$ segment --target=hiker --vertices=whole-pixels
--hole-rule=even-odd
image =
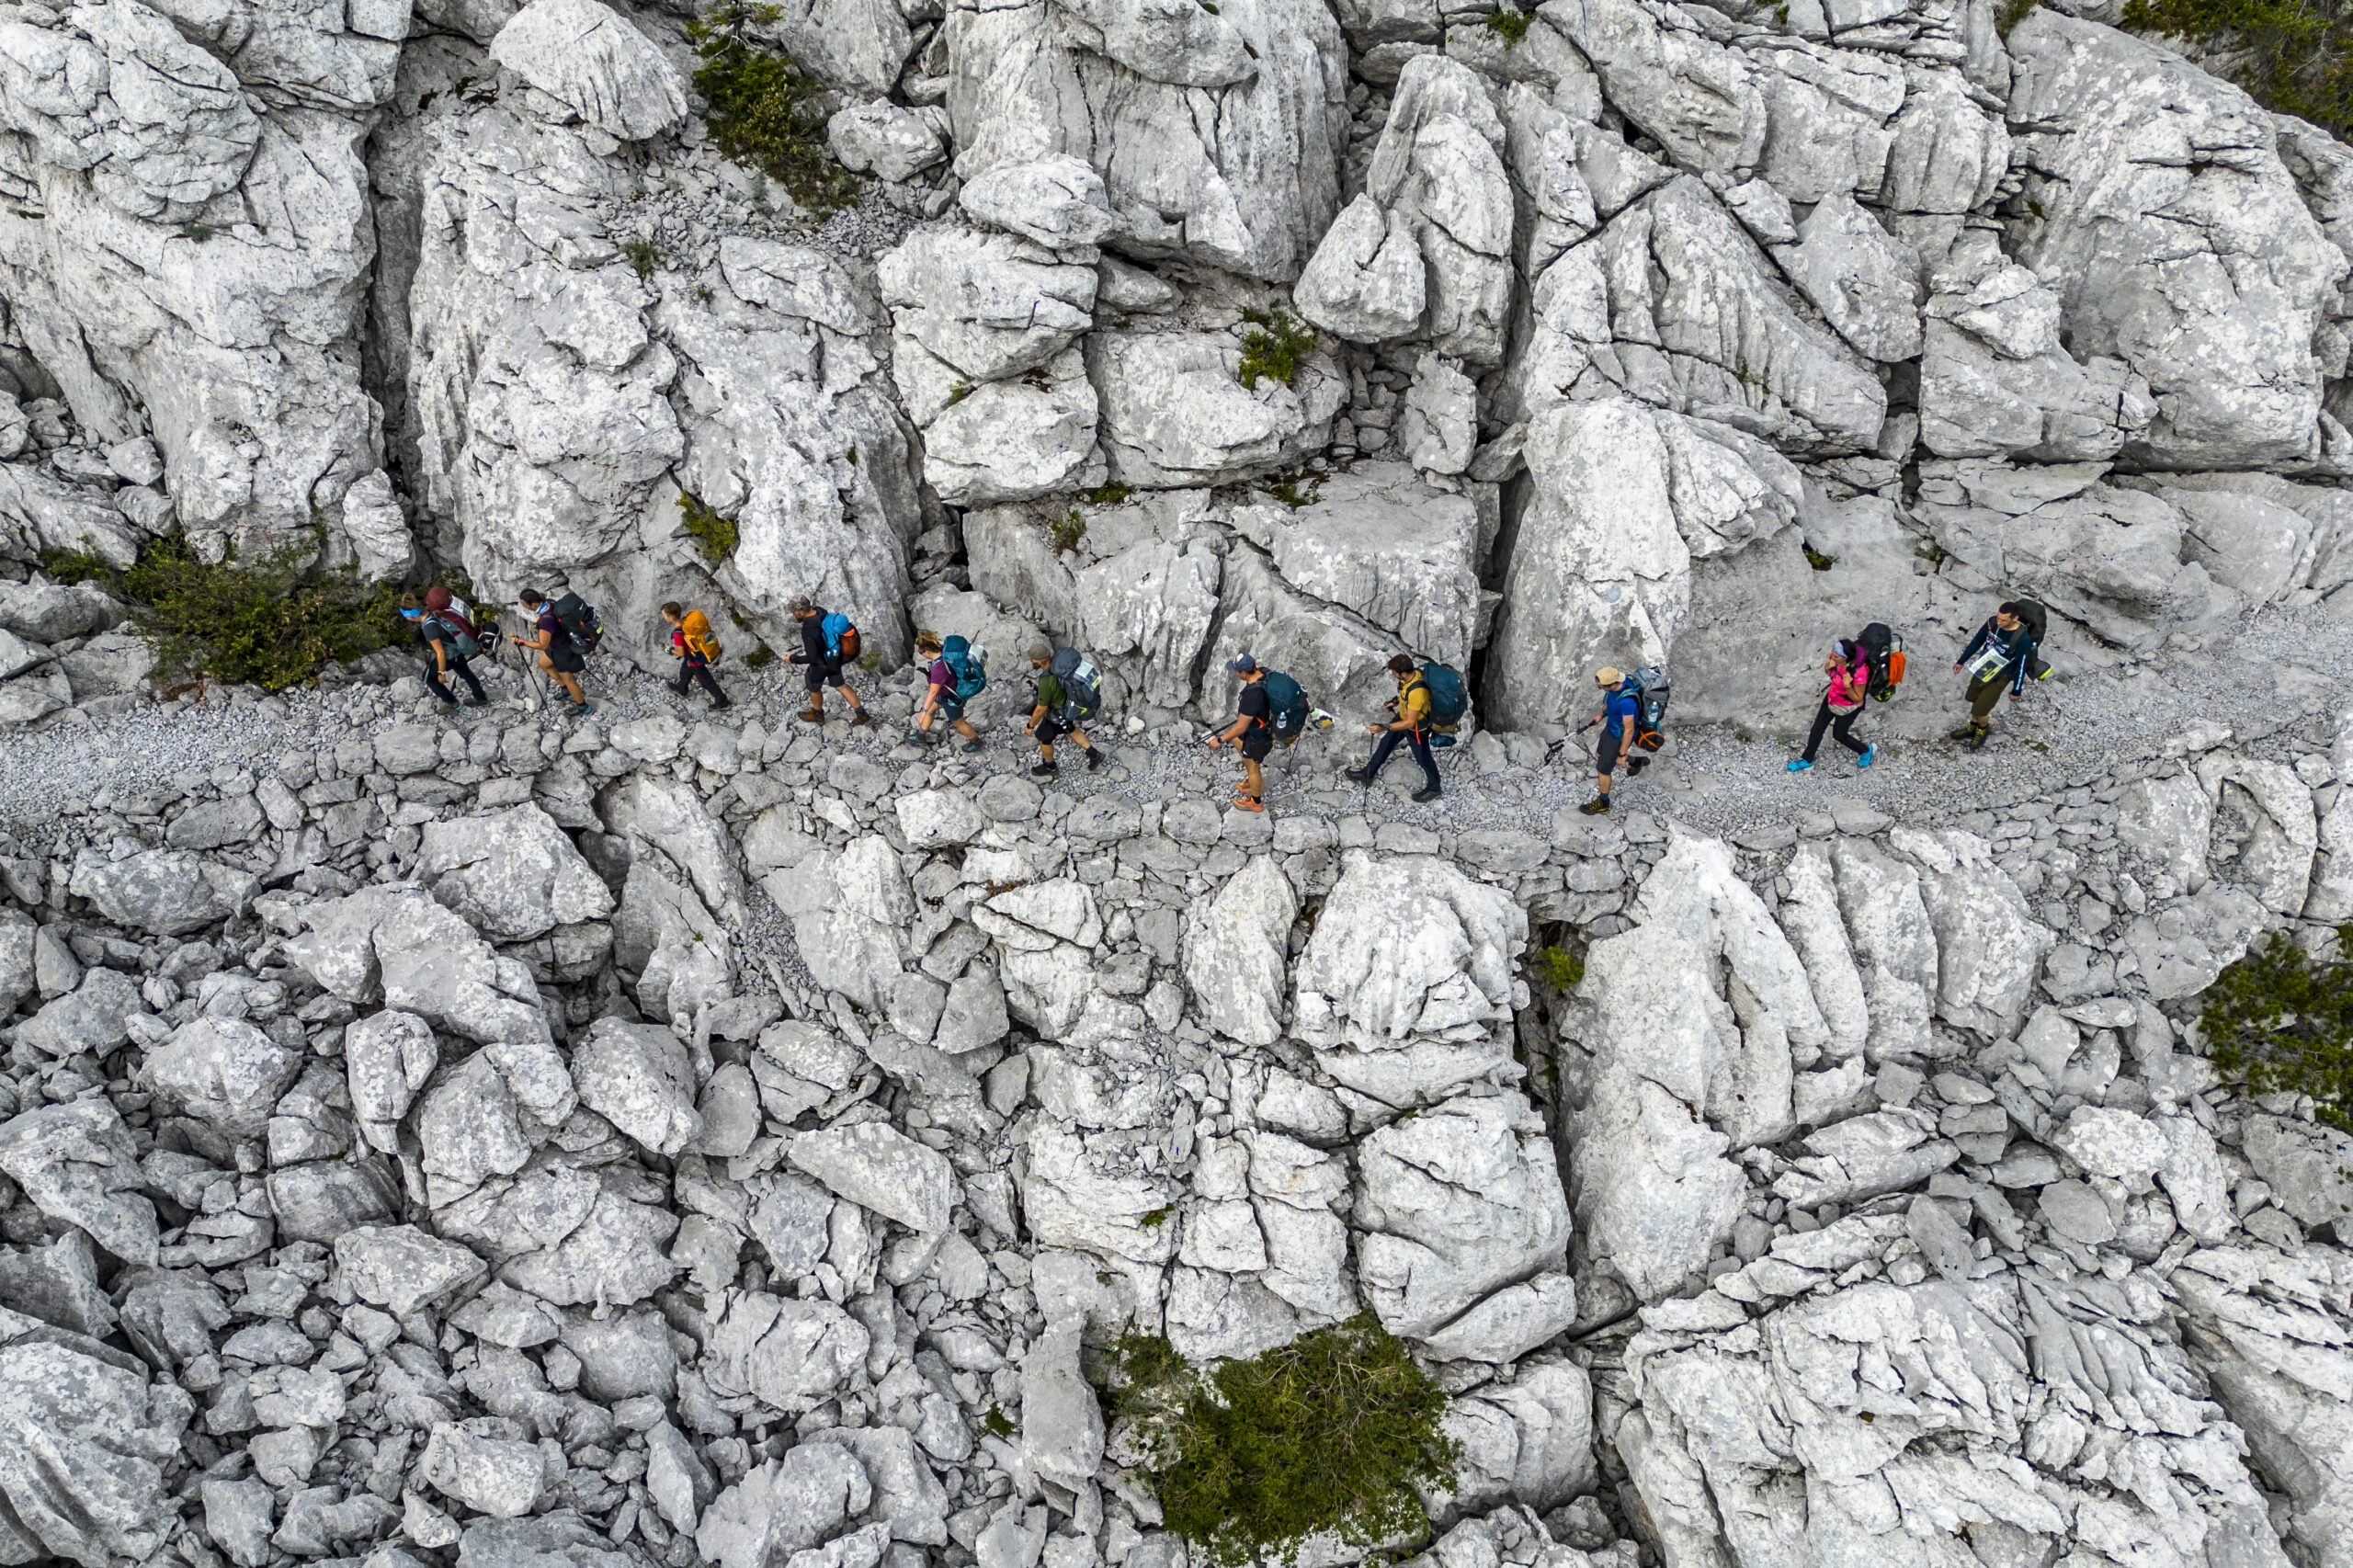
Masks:
[[[967,702],[986,684],[984,671],[974,669],[969,641],[960,636],[944,639],[932,630],[918,630],[914,642],[917,653],[926,661],[927,691],[914,720],[917,737],[928,743],[934,718],[944,719],[966,741],[961,749],[967,754],[977,754],[983,748],[980,736],[964,714]]]
[[[1966,691],[1972,712],[1968,723],[1949,733],[1949,739],[1968,744],[1972,751],[1983,747],[1990,733],[1991,717],[2006,685],[2010,702],[2019,702],[2040,640],[2027,618],[2027,601],[2004,601],[1994,616],[1979,628],[1952,667],[1956,674],[1967,669],[1971,678]]]
[[[659,611],[671,629],[671,654],[682,662],[674,690],[682,699],[689,695],[691,682],[699,680],[710,698],[714,710],[725,710],[733,706],[710,672],[709,664],[720,654],[720,645],[712,635],[708,617],[699,609],[688,611],[676,601],[663,604]]]
[[[797,716],[805,722],[823,724],[824,719],[823,687],[829,685],[838,689],[850,710],[852,726],[866,726],[872,722],[854,689],[848,686],[842,672],[845,665],[857,659],[858,630],[846,616],[831,613],[804,597],[795,596],[787,607],[799,621],[803,647],[789,656],[789,662],[807,665],[803,679],[809,706]]]
[[[1229,661],[1224,667],[1241,680],[1236,721],[1223,731],[1210,736],[1207,744],[1212,750],[1228,742],[1233,743],[1244,759],[1245,773],[1244,785],[1233,802],[1238,809],[1262,813],[1264,784],[1262,764],[1271,751],[1275,736],[1276,710],[1265,684],[1268,673],[1246,652]]]
[[[1802,756],[1787,764],[1787,771],[1794,773],[1812,769],[1825,730],[1844,747],[1858,754],[1857,769],[1870,768],[1875,759],[1875,747],[1853,737],[1850,729],[1862,710],[1873,671],[1867,651],[1853,642],[1835,640],[1823,667],[1829,679]]]
[[[448,589],[431,588],[422,602],[413,594],[403,594],[399,613],[411,626],[426,654],[424,680],[445,707],[459,707],[459,700],[449,689],[445,678],[454,670],[472,694],[465,705],[478,708],[488,706],[488,699],[469,664],[470,652],[480,653],[478,636],[460,612],[452,609]]]
[[[1347,771],[1346,778],[1364,786],[1373,783],[1400,744],[1409,744],[1426,777],[1426,787],[1411,797],[1415,802],[1427,803],[1440,799],[1442,792],[1429,737],[1432,699],[1428,685],[1411,656],[1402,653],[1392,656],[1386,667],[1399,684],[1398,697],[1383,706],[1396,715],[1391,722],[1368,724],[1368,733],[1381,736],[1367,766]]]
[[[1608,814],[1616,765],[1628,748],[1630,727],[1638,721],[1641,710],[1640,696],[1620,670],[1606,665],[1596,673],[1596,686],[1603,694],[1603,708],[1583,728],[1601,724],[1604,733],[1597,749],[1597,795],[1578,809],[1585,814]],[[1628,778],[1637,777],[1650,758],[1638,755],[1626,759]]]
[[[576,678],[586,664],[544,595],[528,588],[519,593],[517,604],[533,623],[534,633],[515,635],[517,645],[536,650],[539,667],[565,691],[576,714],[585,716],[595,711]]]
[[[1080,726],[1099,706],[1099,677],[1092,665],[1074,650],[1056,651],[1041,641],[1028,647],[1028,658],[1038,674],[1034,707],[1024,731],[1039,740],[1040,760],[1029,770],[1034,777],[1052,777],[1060,771],[1054,756],[1054,742],[1066,733],[1086,754],[1089,771],[1101,767],[1104,758]]]

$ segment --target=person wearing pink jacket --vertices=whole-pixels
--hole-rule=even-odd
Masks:
[[[1788,763],[1786,770],[1794,773],[1811,769],[1826,730],[1843,746],[1858,754],[1857,768],[1868,768],[1875,759],[1875,747],[1853,737],[1851,728],[1863,708],[1868,690],[1870,674],[1867,657],[1854,642],[1843,640],[1834,642],[1823,666],[1829,680],[1802,756]]]

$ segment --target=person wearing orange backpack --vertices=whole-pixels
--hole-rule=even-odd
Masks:
[[[1870,768],[1875,759],[1875,746],[1852,737],[1851,728],[1863,709],[1871,676],[1868,654],[1857,643],[1842,639],[1834,642],[1822,667],[1829,679],[1802,756],[1788,763],[1787,771],[1796,773],[1812,769],[1825,731],[1842,745],[1857,754],[1857,769]]]
[[[714,640],[707,615],[699,609],[688,611],[676,601],[663,604],[659,611],[671,629],[670,640],[672,655],[682,661],[675,688],[680,699],[688,696],[691,684],[698,679],[710,697],[714,710],[724,710],[733,706],[710,673],[709,664],[720,654],[720,644]]]

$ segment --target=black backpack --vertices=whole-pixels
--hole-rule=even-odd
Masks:
[[[1867,693],[1874,700],[1883,702],[1891,699],[1905,676],[1905,659],[1903,637],[1882,622],[1865,625],[1855,641],[1864,655],[1868,674]]]
[[[2046,605],[2032,599],[2018,599],[2014,601],[2018,614],[2032,639],[2033,650],[2028,660],[2027,672],[2029,677],[2039,681],[2048,677],[2052,668],[2040,654],[2047,635],[2049,614]]]
[[[585,657],[594,652],[601,640],[601,620],[596,608],[574,593],[567,591],[550,607],[557,623],[570,640],[575,652]]]

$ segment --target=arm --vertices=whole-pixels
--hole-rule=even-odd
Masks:
[[[1208,740],[1208,745],[1214,749],[1222,743],[1236,741],[1250,726],[1251,721],[1247,714],[1238,718],[1222,731],[1212,734]]]
[[[1990,620],[1980,627],[1958,656],[1952,668],[1957,672],[1986,644],[1994,629]]]
[[[445,676],[449,672],[445,643],[439,638],[428,638],[428,645],[434,655],[437,666],[437,673]]]
[[[920,707],[922,712],[928,713],[936,710],[939,701],[943,687],[937,684],[929,684],[926,688],[926,694]]]
[[[2015,702],[2020,699],[2030,665],[2037,652],[2037,644],[2029,632],[2021,627],[2017,642],[2012,672],[2010,699]]]

